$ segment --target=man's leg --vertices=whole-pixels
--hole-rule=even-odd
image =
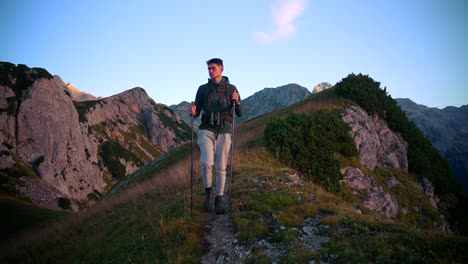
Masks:
[[[219,134],[218,138],[215,142],[215,151],[214,158],[216,174],[216,196],[215,205],[216,213],[220,214],[224,213],[225,209],[223,203],[224,190],[225,186],[226,176],[226,171],[231,144],[232,134]]]
[[[205,200],[203,205],[206,211],[212,211],[213,207],[213,201],[212,178],[212,169],[214,161],[213,162],[214,156],[214,149],[215,145],[214,140],[214,135],[212,132],[205,130],[200,130],[198,134],[198,144],[200,148],[201,169],[202,177],[205,188]]]

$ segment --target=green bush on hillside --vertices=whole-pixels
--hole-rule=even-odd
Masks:
[[[338,153],[344,156],[354,156],[358,154],[353,141],[349,134],[349,128],[341,119],[339,112],[335,111],[330,111],[320,110],[312,114],[292,114],[283,120],[279,119],[273,119],[269,121],[265,130],[265,139],[268,149],[278,158],[283,162],[298,170],[307,177],[323,187],[329,191],[336,192],[339,190],[339,182],[342,178],[339,168],[339,162],[333,158],[333,153]]]
[[[387,93],[386,88],[380,88],[380,83],[374,80],[367,75],[357,74],[350,74],[335,85],[337,95],[353,100],[370,114],[376,113],[380,118],[384,119],[392,130],[401,133],[402,137],[409,143],[408,155],[409,171],[430,179],[438,193],[461,193],[461,186],[457,184],[450,170],[448,163],[432,145],[430,141],[425,137],[412,121],[410,121],[394,99]]]

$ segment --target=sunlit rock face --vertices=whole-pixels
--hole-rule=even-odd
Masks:
[[[11,171],[15,172],[15,178],[24,181],[23,188],[16,188],[32,200],[47,200],[47,207],[54,207],[52,201],[61,196],[75,201],[87,203],[92,196],[103,194],[112,185],[123,177],[166,152],[189,141],[190,137],[190,128],[169,108],[154,102],[142,88],[135,88],[113,96],[95,100],[75,101],[69,85],[65,84],[59,76],[52,76],[45,69],[30,68],[9,63],[0,63],[0,165],[1,173],[13,180]],[[45,195],[50,189],[50,197],[43,195],[38,199],[32,194],[40,189]],[[30,184],[44,185],[40,188],[32,188]],[[26,180],[26,175],[30,179],[35,177],[39,180]]]
[[[313,88],[312,93],[318,93],[330,88],[333,87],[330,83],[326,82],[321,82],[323,83],[318,84]]]

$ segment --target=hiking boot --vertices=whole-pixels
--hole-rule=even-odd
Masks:
[[[205,188],[205,200],[203,204],[203,208],[208,212],[212,212],[213,210],[213,191],[211,187],[209,188]]]
[[[224,199],[224,196],[216,196],[215,201],[215,210],[216,214],[224,214],[226,211],[226,207]]]

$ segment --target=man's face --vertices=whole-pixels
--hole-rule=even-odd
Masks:
[[[221,76],[222,76],[223,68],[223,67],[217,64],[216,64],[213,63],[208,65],[208,69],[210,78],[215,79]]]

